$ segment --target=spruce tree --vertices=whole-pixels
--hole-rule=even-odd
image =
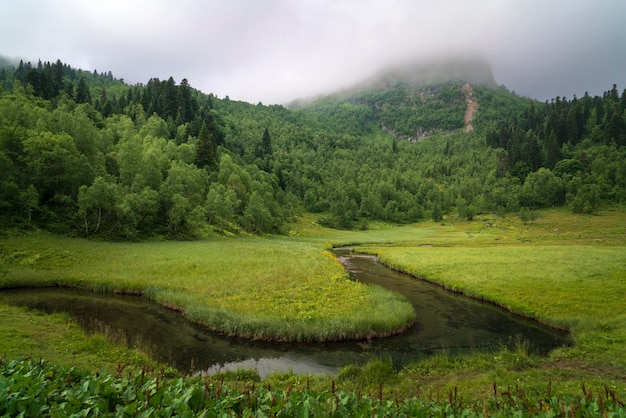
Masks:
[[[26,73],[24,77],[24,83],[31,86],[33,89],[33,93],[37,96],[42,96],[42,88],[39,71],[33,68]]]
[[[198,136],[198,140],[196,148],[196,156],[195,163],[198,168],[205,168],[209,171],[216,171],[218,166],[217,155],[217,148],[213,134],[208,129],[206,123],[203,123]]]
[[[267,126],[263,134],[261,147],[262,151],[262,157],[273,154],[272,153],[272,149],[271,138]]]
[[[63,65],[61,61],[57,60],[54,66],[53,83],[53,88],[52,86],[54,96],[58,96],[59,92],[63,90]]]
[[[176,121],[178,125],[189,122],[193,119],[193,113],[194,113],[191,96],[191,89],[187,79],[185,77],[181,82],[179,88],[178,103],[178,107],[176,117]]]
[[[15,71],[14,76],[15,79],[21,82],[25,81],[24,80],[24,77],[27,71],[27,69],[23,61],[24,60],[20,60],[18,67]]]
[[[80,104],[83,103],[90,103],[91,101],[89,90],[86,82],[84,77],[81,77],[78,82],[78,84],[76,90],[76,94],[75,101]]]
[[[546,160],[547,158],[546,164],[548,168],[553,169],[556,164],[561,158],[561,148],[557,140],[555,132],[551,131],[547,138],[545,142],[545,146]]]
[[[175,119],[177,117],[178,105],[178,90],[175,84],[173,77],[168,77],[170,78],[162,83],[162,103],[161,108],[163,112],[161,115],[162,118],[167,120],[169,118]]]
[[[606,141],[609,142],[614,141],[618,146],[626,145],[626,125],[622,116],[618,111],[614,111],[606,127],[605,134],[606,132]]]

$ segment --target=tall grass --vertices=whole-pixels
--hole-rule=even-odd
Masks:
[[[0,279],[0,287],[31,286],[71,286],[106,292],[140,293],[160,303],[183,311],[188,317],[224,334],[254,339],[296,341],[330,341],[381,336],[404,329],[414,320],[413,308],[406,300],[385,290],[366,286],[349,280],[343,268],[322,244],[283,238],[265,239],[258,238],[226,239],[192,242],[106,243],[63,238],[42,233],[6,238],[0,242],[0,252],[8,273]]]

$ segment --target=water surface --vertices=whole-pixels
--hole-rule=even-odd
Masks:
[[[242,368],[257,370],[262,377],[277,372],[287,372],[315,374],[334,374],[343,366],[349,364],[361,364],[374,359],[391,359],[396,368],[441,352],[451,355],[468,352],[499,349],[504,346],[514,347],[519,341],[525,341],[533,352],[544,353],[569,342],[568,335],[541,326],[535,322],[512,315],[494,306],[451,293],[439,287],[391,270],[383,266],[374,257],[354,255],[345,250],[337,252],[339,259],[349,271],[353,280],[382,286],[401,293],[413,304],[417,318],[416,325],[401,335],[365,342],[351,342],[312,344],[264,343],[228,338],[214,333],[202,326],[186,320],[182,315],[141,297],[95,293],[68,289],[19,289],[0,292],[0,302],[23,306],[47,312],[66,312],[89,333],[102,332],[129,346],[143,349],[159,360],[168,363],[182,371],[203,369],[212,372]]]

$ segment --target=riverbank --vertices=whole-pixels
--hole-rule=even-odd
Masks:
[[[572,394],[577,393],[584,384],[602,386],[626,396],[626,219],[624,211],[608,211],[599,216],[582,216],[554,210],[543,212],[537,220],[525,223],[513,218],[480,217],[473,223],[442,223],[435,227],[438,232],[412,239],[384,244],[369,244],[358,247],[358,251],[377,255],[383,263],[393,268],[438,284],[453,291],[495,303],[505,309],[556,328],[569,329],[575,345],[554,350],[547,358],[529,360],[524,354],[494,356],[490,359],[477,355],[468,360],[439,361],[434,359],[406,369],[403,373],[407,381],[429,381],[428,385],[488,394],[494,382],[512,386],[523,385],[526,390],[538,393],[549,389]],[[504,372],[498,365],[499,361],[513,361]]]
[[[313,245],[317,248],[328,248],[330,244],[368,243],[372,252],[377,252],[385,259],[394,259],[403,270],[415,269],[415,274],[435,280],[448,281],[450,286],[465,292],[477,285],[494,291],[491,298],[521,310],[530,307],[537,318],[569,327],[575,340],[574,346],[555,350],[545,359],[529,355],[522,342],[517,349],[452,357],[442,353],[395,372],[385,360],[361,367],[348,367],[335,378],[300,376],[288,373],[269,377],[263,384],[278,390],[336,389],[400,400],[416,396],[426,399],[453,400],[469,405],[517,393],[536,401],[548,402],[555,396],[570,396],[574,399],[597,399],[613,394],[619,400],[626,400],[626,327],[624,303],[626,293],[626,214],[622,211],[608,211],[596,216],[574,215],[562,210],[541,211],[539,218],[525,223],[512,215],[504,219],[479,215],[472,223],[453,220],[390,228],[386,226],[367,231],[340,231],[323,229],[308,219],[292,231],[292,238],[279,237],[285,246]],[[251,377],[233,376],[232,380],[243,388],[255,381]],[[17,332],[20,326],[2,323],[2,336]],[[55,353],[43,354],[46,359],[56,361]],[[56,324],[49,329],[63,329]],[[237,253],[230,261],[242,257]],[[0,353],[4,352],[0,339]]]
[[[88,335],[66,314],[57,313],[49,314],[29,310],[23,307],[0,304],[0,358],[13,359],[24,357],[37,360],[44,359],[60,365],[87,368],[93,371],[105,370],[113,375],[121,368],[130,371],[137,371],[147,367],[157,370],[161,369],[170,374],[175,371],[165,364],[159,364],[149,357],[149,353],[129,347],[122,341],[110,335],[100,334]]]
[[[255,238],[219,239],[191,242],[159,242],[125,243],[96,242],[60,237],[42,233],[29,233],[3,237],[0,243],[4,274],[0,279],[0,288],[57,286],[78,288],[101,292],[140,294],[170,308],[182,311],[186,317],[226,336],[256,340],[277,341],[319,342],[378,338],[401,332],[414,322],[414,314],[411,305],[398,295],[377,287],[367,287],[349,280],[346,272],[322,243],[300,241],[287,238]]]

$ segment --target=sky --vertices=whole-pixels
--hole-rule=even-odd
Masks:
[[[31,62],[60,60],[76,68],[113,74],[129,83],[146,83],[151,78],[168,79],[171,75],[178,84],[185,77],[192,86],[206,93],[252,103],[281,104],[346,88],[395,63],[457,55],[482,57],[490,62],[497,83],[521,95],[541,100],[585,94],[600,95],[616,83],[620,92],[626,87],[626,0],[19,0],[0,0],[0,55]]]

